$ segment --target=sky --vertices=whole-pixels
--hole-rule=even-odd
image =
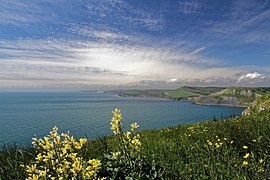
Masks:
[[[0,0],[0,90],[15,89],[126,89],[158,89],[175,88],[182,86],[270,86],[270,0],[144,0],[140,1],[128,0],[16,0],[9,1]]]

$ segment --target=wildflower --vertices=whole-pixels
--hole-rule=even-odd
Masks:
[[[248,161],[243,161],[243,165],[245,166],[249,164]]]
[[[125,138],[128,140],[132,139],[131,138],[131,134],[132,133],[128,132],[124,134]]]
[[[39,180],[38,175],[34,174],[33,175],[27,178],[26,180],[38,180],[38,178]]]
[[[263,173],[265,171],[263,170],[265,169],[261,168],[257,171]]]
[[[136,130],[139,126],[136,122],[130,125],[131,126],[131,130],[134,131],[135,131],[135,128]]]
[[[112,111],[113,115],[114,115],[112,119],[110,124],[112,125],[111,129],[113,130],[114,134],[120,134],[121,128],[122,122],[121,124],[122,116],[120,113],[120,110],[119,109],[115,109],[115,111]]]
[[[117,159],[120,155],[122,153],[118,152],[114,152],[113,151],[112,156]]]
[[[243,149],[248,149],[248,146],[243,146]]]
[[[224,138],[225,142],[227,139],[228,138]]]
[[[229,142],[232,144],[233,144],[234,141]]]
[[[30,174],[33,173],[35,173],[37,166],[37,164],[33,164],[35,165],[27,166],[26,172]]]
[[[245,159],[249,157],[251,155],[249,153],[245,153],[247,154],[242,158],[246,158]]]
[[[263,163],[263,159],[261,159],[260,158],[259,163]]]
[[[139,139],[136,139],[136,138],[132,140],[131,143],[136,146],[140,146],[141,145],[141,141],[140,143]]]
[[[89,160],[88,163],[91,164],[92,168],[95,170],[100,169],[98,168],[102,165],[101,164],[100,160],[92,159],[93,160]]]
[[[74,171],[78,171],[78,172],[82,170],[81,159],[82,158],[76,158],[75,161],[72,166]]]
[[[58,128],[54,127],[48,136],[47,136],[42,139],[33,138],[33,144],[39,152],[35,158],[34,162],[26,167],[26,171],[28,174],[28,180],[41,179],[70,179],[74,177],[79,177],[83,179],[92,179],[97,176],[98,168],[101,164],[99,160],[93,160],[89,162],[85,161],[80,155],[80,150],[87,141],[85,138],[81,138],[77,143],[73,136],[69,136],[69,132],[68,134],[62,133],[60,136],[58,133]]]
[[[210,140],[208,143],[209,146],[212,146],[213,144]]]
[[[256,139],[253,139],[252,142],[256,142]]]
[[[85,138],[80,138],[80,140],[79,141],[81,146],[83,146],[87,141],[87,139]]]

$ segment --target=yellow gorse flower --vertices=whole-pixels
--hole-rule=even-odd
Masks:
[[[245,166],[249,164],[248,161],[243,161],[243,165]]]

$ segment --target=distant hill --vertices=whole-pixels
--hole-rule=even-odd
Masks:
[[[261,94],[259,94],[253,89],[238,87],[231,87],[220,91],[216,93],[210,94],[211,95],[201,97],[194,100],[197,104],[217,105],[237,106],[249,106],[256,98],[261,96]]]
[[[169,90],[164,92],[164,96],[165,95],[173,99],[177,100],[181,100],[182,98],[193,97],[197,97],[202,96],[209,95],[213,93],[215,93],[224,89],[226,88],[218,87],[192,87],[184,86],[179,88],[178,88],[175,90]]]
[[[196,104],[211,105],[237,106],[241,106],[246,107],[252,104],[253,101],[258,97],[265,94],[270,93],[270,87],[227,87],[229,88],[221,87],[192,87],[185,86],[172,90],[125,90],[117,92],[121,96],[149,97],[154,98],[163,98],[177,100],[185,100],[190,101]]]

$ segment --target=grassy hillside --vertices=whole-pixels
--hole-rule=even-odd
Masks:
[[[173,90],[123,90],[118,92],[119,95],[121,96],[125,96],[144,97],[157,97],[175,99],[179,99],[187,97],[194,97],[206,95],[211,95],[209,94],[215,93],[224,89],[226,88],[216,87],[190,87],[184,86]]]
[[[249,106],[256,98],[262,96],[260,95],[265,94],[262,92],[268,92],[266,88],[254,88],[236,87],[230,87],[215,93],[211,94],[207,96],[204,96],[195,100],[195,102],[200,104],[219,105],[223,105],[242,106]]]
[[[224,120],[214,120],[158,130],[140,132],[140,137],[136,144],[141,147],[136,150],[138,154],[125,163],[124,159],[120,159],[112,161],[108,160],[113,157],[109,155],[105,156],[103,155],[118,151],[120,147],[127,150],[129,146],[118,146],[122,143],[115,136],[104,138],[88,142],[82,150],[82,157],[87,159],[95,158],[101,160],[102,167],[97,174],[101,177],[108,176],[113,179],[113,174],[116,174],[115,179],[120,179],[129,176],[139,179],[138,177],[149,179],[249,179],[270,179],[270,173],[270,95],[265,95],[260,97],[248,108],[244,112],[242,116]],[[10,147],[0,151],[0,179],[23,179],[28,175],[19,164],[28,164],[35,158],[37,151],[32,148],[22,148]],[[123,134],[122,139],[128,144],[134,141],[126,141],[130,138],[128,134]],[[137,133],[133,136],[138,138]],[[117,114],[115,117],[121,118]]]
[[[149,131],[142,134],[146,157],[151,157],[150,160],[155,160],[159,165],[165,169],[163,175],[170,178],[177,177],[181,177],[185,179],[262,179],[270,178],[269,160],[270,144],[270,95],[259,98],[250,108],[245,111],[244,115],[236,118],[223,120],[210,121],[160,130],[161,131]]]
[[[164,95],[164,90],[122,90],[117,92],[118,94],[119,95],[125,97],[125,96],[134,97],[151,97],[164,98],[169,98],[165,96]]]
[[[180,99],[186,97],[195,97],[205,95],[209,95],[213,93],[215,93],[224,89],[225,88],[215,87],[190,87],[184,86],[175,90],[165,91],[164,94],[171,98],[178,99]]]

